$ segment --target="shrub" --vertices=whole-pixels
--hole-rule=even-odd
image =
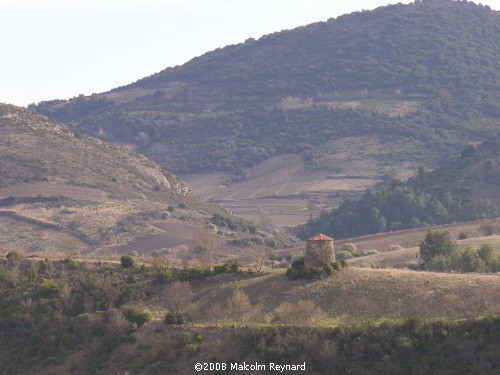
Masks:
[[[291,267],[297,269],[305,268],[304,267],[305,256],[301,256],[296,258],[292,261]]]
[[[349,259],[353,257],[353,255],[348,251],[341,250],[336,253],[336,258],[340,260],[341,259]]]
[[[192,357],[192,356],[196,355],[198,349],[196,345],[192,344],[186,344],[186,347],[185,345],[184,350],[187,355]]]
[[[286,272],[286,277],[291,280],[295,280],[300,278],[300,272],[298,269],[291,267],[289,267]]]
[[[339,260],[332,264],[324,264],[322,269],[311,268],[309,269],[305,268],[304,263],[304,257],[302,256],[297,258],[293,261],[291,266],[287,269],[286,273],[286,277],[291,280],[304,279],[310,279],[332,275],[335,271],[347,266],[347,262],[343,260]]]
[[[243,271],[239,268],[242,266],[241,262],[234,262],[232,263],[226,263],[222,265],[215,265],[213,268],[213,274],[216,275],[224,273],[240,273]]]
[[[358,255],[358,251],[357,246],[353,243],[346,243],[341,246],[340,251],[346,251],[350,253],[354,256]]]
[[[342,267],[343,268],[347,268],[348,266],[348,262],[345,260],[339,260],[340,264]]]
[[[333,263],[332,268],[337,271],[338,270],[342,269],[343,267],[343,262],[342,264],[341,260],[338,260]]]
[[[149,312],[135,308],[128,308],[124,310],[124,317],[132,323],[135,323],[138,327],[142,326],[145,323],[151,320],[151,316]]]
[[[168,312],[165,317],[164,319],[164,323],[168,325],[182,325],[187,323],[187,319],[185,315],[181,313],[176,314],[172,312]]]
[[[466,239],[468,237],[468,233],[464,231],[461,231],[458,236],[458,239],[461,240]]]
[[[173,278],[173,272],[170,270],[160,270],[153,275],[153,280],[154,284],[158,285],[165,284],[172,280]]]
[[[164,323],[168,325],[172,325],[177,324],[177,315],[170,312],[168,312],[165,317],[164,319]]]
[[[312,301],[301,300],[296,303],[285,302],[275,309],[272,314],[271,322],[277,324],[288,324],[292,325],[311,324],[315,323],[319,320],[323,319],[325,315],[321,309]]]
[[[37,298],[49,299],[53,299],[57,297],[59,294],[61,290],[61,285],[57,282],[50,280],[46,279],[42,279],[41,284],[40,282],[37,286],[36,291],[34,296]]]
[[[179,275],[179,280],[182,281],[189,281],[200,280],[210,276],[211,272],[209,268],[203,268],[200,266],[194,266],[196,267],[188,268],[186,267],[180,270]]]
[[[68,258],[63,261],[67,264],[68,268],[75,270],[74,269],[79,269],[79,265],[78,261],[75,260],[70,258]]]
[[[9,261],[18,261],[25,258],[25,256],[23,253],[16,251],[9,251],[11,252],[7,253],[6,258]]]
[[[327,263],[323,267],[323,269],[326,275],[330,276],[331,275],[334,273],[334,269],[332,265]]]
[[[389,250],[392,251],[402,250],[404,248],[401,245],[397,244],[393,244],[389,246]]]
[[[122,268],[129,268],[134,267],[135,263],[135,262],[134,258],[130,255],[126,254],[127,255],[123,255],[120,259]]]

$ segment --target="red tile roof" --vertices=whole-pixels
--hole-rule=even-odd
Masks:
[[[333,238],[331,238],[327,236],[322,234],[319,234],[315,236],[308,239],[306,240],[309,241],[333,241]]]

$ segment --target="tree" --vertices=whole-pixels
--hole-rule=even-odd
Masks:
[[[165,288],[163,295],[165,300],[165,305],[173,314],[178,315],[182,313],[186,313],[192,307],[191,302],[194,295],[190,284],[187,282],[176,281]]]
[[[226,310],[228,318],[235,323],[236,323],[237,327],[241,327],[244,323],[248,321],[252,315],[252,306],[249,300],[248,294],[247,294],[238,287],[234,292],[227,302]]]
[[[267,259],[267,255],[269,251],[268,247],[262,246],[256,246],[248,249],[246,254],[249,261],[253,264],[253,268],[254,268],[256,272],[260,272],[262,269],[264,263]]]
[[[65,236],[57,247],[57,250],[65,255],[65,259],[68,260],[75,256],[79,254],[81,247],[81,243],[75,238],[71,236]]]
[[[273,229],[274,226],[271,218],[268,212],[262,211],[261,210],[259,217],[259,223],[261,227],[267,230],[269,230]]]
[[[449,232],[445,231],[429,231],[424,239],[419,246],[421,258],[426,262],[439,255],[447,256],[453,253],[457,248],[456,243],[452,240]]]
[[[215,233],[211,232],[207,230],[201,230],[195,234],[193,239],[195,244],[192,250],[194,254],[204,266],[211,267],[212,262],[218,262],[223,254],[223,245]]]
[[[492,221],[488,221],[488,222],[483,223],[480,225],[480,229],[484,234],[486,236],[490,236],[494,234],[498,231],[500,226],[495,224],[496,223]]]
[[[294,303],[288,302],[283,303],[273,311],[271,318],[271,322],[275,324],[288,324],[292,325],[313,324],[325,317],[325,315],[321,309],[313,301],[307,300],[300,300]]]

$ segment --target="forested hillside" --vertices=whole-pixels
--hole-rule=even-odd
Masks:
[[[324,211],[317,217],[309,220],[299,231],[300,238],[305,238],[316,233],[320,232],[340,238],[350,237],[387,231],[486,218],[496,217],[500,215],[499,187],[500,183],[500,135],[475,146],[471,146],[463,150],[461,156],[452,163],[429,173],[422,168],[406,183],[393,179],[386,182],[383,188],[375,192],[368,189],[359,201],[346,200],[339,207],[328,212]]]
[[[439,165],[471,141],[478,141],[495,134],[500,113],[498,102],[500,15],[488,7],[468,2],[445,0],[429,0],[406,5],[399,4],[347,15],[288,31],[283,31],[210,52],[183,65],[171,68],[106,93],[40,103],[31,108],[66,123],[74,129],[112,141],[131,144],[144,154],[180,173],[223,170],[244,174],[246,169],[275,155],[300,152],[312,167],[323,166],[325,158],[336,151],[320,149],[326,142],[355,136],[383,136],[389,144],[401,140],[409,145],[379,160],[381,167],[396,163]]]

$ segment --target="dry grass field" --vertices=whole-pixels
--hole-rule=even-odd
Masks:
[[[500,311],[500,278],[496,275],[464,274],[446,274],[389,269],[369,269],[352,267],[343,270],[323,280],[309,281],[291,281],[286,278],[283,272],[279,271],[258,277],[228,276],[215,277],[210,280],[192,283],[196,302],[200,307],[200,321],[209,320],[210,308],[217,303],[224,303],[238,286],[249,295],[251,303],[255,306],[260,305],[262,309],[255,321],[265,323],[268,318],[268,314],[284,302],[296,303],[300,300],[313,300],[326,314],[325,320],[318,324],[325,325],[388,318],[400,319],[409,317],[432,318],[451,317],[457,319],[495,313]],[[161,297],[150,308],[157,311],[161,301]]]
[[[339,240],[335,242],[336,247],[340,247],[345,243],[355,243],[358,249],[365,250],[376,250],[380,252],[388,252],[391,245],[399,245],[405,248],[416,247],[425,236],[429,230],[440,230],[447,231],[451,233],[452,238],[458,239],[460,233],[466,233],[469,240],[474,241],[473,238],[482,238],[484,234],[481,228],[481,224],[489,222],[500,224],[500,218],[489,220],[481,220],[459,223],[434,226],[429,228],[419,228],[390,232],[381,233],[377,234]]]
[[[398,268],[402,268],[416,265],[416,256],[419,251],[419,247],[410,247],[393,250],[390,250],[376,254],[349,259],[349,264],[356,267]],[[493,246],[494,250],[500,253],[500,235],[494,235],[461,240],[457,240],[458,249],[462,250],[469,246],[476,248],[484,244],[489,244]]]

